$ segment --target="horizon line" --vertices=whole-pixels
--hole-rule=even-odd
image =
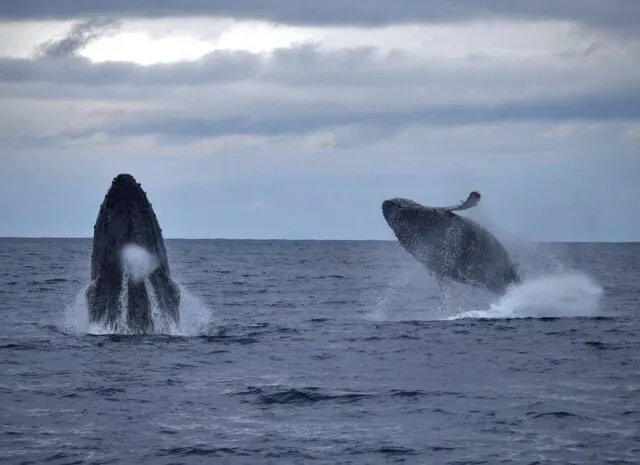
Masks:
[[[329,238],[239,238],[217,237],[164,237],[165,242],[169,240],[190,241],[261,241],[265,242],[280,241],[292,241],[323,242],[397,242],[397,239],[367,239]],[[505,242],[550,243],[573,243],[626,244],[640,243],[640,238],[635,240],[570,240],[564,239],[516,240],[506,240]],[[92,240],[93,236],[4,236],[0,235],[0,240],[13,239],[50,240]]]

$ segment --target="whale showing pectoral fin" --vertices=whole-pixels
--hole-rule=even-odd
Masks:
[[[119,279],[115,280],[111,277],[100,274],[97,278],[92,281],[85,292],[86,301],[88,308],[90,322],[95,323],[102,322],[112,328],[116,326],[119,313],[119,305],[120,283]]]
[[[101,299],[99,299],[100,293],[98,286],[98,278],[91,282],[85,291],[85,296],[87,303],[89,314],[90,321],[94,322],[102,319],[106,311],[106,307],[105,302]]]
[[[479,202],[481,198],[480,193],[476,191],[472,191],[466,200],[462,201],[459,205],[446,207],[441,208],[448,211],[460,211],[472,208],[476,206]]]

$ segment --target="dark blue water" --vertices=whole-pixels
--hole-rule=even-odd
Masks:
[[[462,286],[447,286],[444,299],[435,281],[393,242],[168,241],[171,264],[187,298],[183,308],[183,326],[173,334],[158,336],[104,335],[84,322],[86,311],[77,297],[89,280],[90,240],[0,240],[0,442],[2,463],[245,464],[338,463],[503,464],[640,463],[640,244],[592,244],[520,245],[517,253],[527,276],[526,284],[498,300]]]

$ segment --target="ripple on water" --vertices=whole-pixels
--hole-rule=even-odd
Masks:
[[[637,463],[640,414],[637,404],[639,363],[636,350],[639,319],[637,310],[639,247],[624,245],[570,245],[582,267],[606,289],[598,309],[580,304],[596,302],[597,288],[583,278],[544,280],[497,302],[462,291],[448,301],[461,307],[446,313],[436,283],[393,243],[177,241],[168,245],[174,271],[203,302],[189,303],[188,326],[163,335],[102,334],[85,324],[86,308],[70,312],[70,327],[59,323],[87,281],[91,241],[10,243],[0,239],[0,289],[4,311],[0,313],[0,403],[3,415],[0,443],[6,463],[91,463],[190,464],[204,463],[273,464],[500,463]],[[483,312],[456,319],[447,318],[471,311]]]

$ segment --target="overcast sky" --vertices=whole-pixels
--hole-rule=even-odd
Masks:
[[[389,197],[407,197],[427,205],[451,205],[477,189],[484,195],[475,215],[505,236],[525,240],[640,240],[640,0],[371,0],[304,2],[241,0],[230,1],[20,0],[0,3],[0,236],[57,236],[90,237],[98,209],[114,175],[131,172],[148,192],[166,237],[393,239],[381,213],[380,202]]]

